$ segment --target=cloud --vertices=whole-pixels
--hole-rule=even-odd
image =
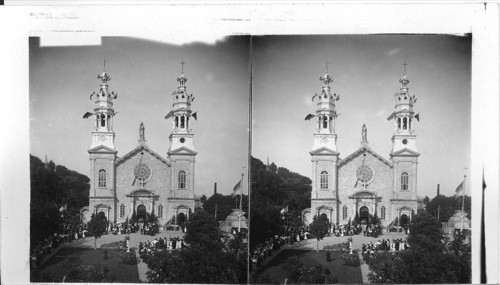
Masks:
[[[388,56],[392,56],[400,52],[401,50],[401,48],[397,48],[390,50],[386,53]]]

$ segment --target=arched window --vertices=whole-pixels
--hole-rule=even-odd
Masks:
[[[327,116],[323,116],[323,128],[325,128],[326,130],[327,126],[328,121],[327,120]]]
[[[407,119],[405,116],[403,119],[403,130],[406,130],[407,128]]]
[[[125,205],[123,204],[121,204],[120,209],[120,218],[124,217],[125,213]]]
[[[401,118],[397,118],[397,128],[400,129],[401,129]]]
[[[384,220],[386,219],[386,210],[385,206],[382,206],[381,209],[381,219]]]
[[[184,128],[185,121],[185,117],[183,116],[181,116],[180,123],[180,127],[183,128]]]
[[[163,207],[164,206],[160,205],[158,207],[158,218],[163,218]]]
[[[328,189],[328,172],[324,171],[322,171],[320,175],[320,189]]]
[[[105,114],[101,114],[101,126],[104,127],[105,125],[106,118]]]
[[[186,175],[185,171],[180,171],[178,175],[178,188],[181,189],[185,189],[186,187]]]
[[[177,115],[175,118],[175,127],[178,127],[179,125],[179,119]]]
[[[408,173],[404,172],[401,175],[401,190],[407,190],[409,189],[408,184],[408,180],[409,182],[408,177],[409,177]]]
[[[106,187],[106,182],[107,178],[106,171],[104,169],[100,169],[98,173],[98,187]]]
[[[344,220],[347,219],[347,206],[344,206],[343,209],[343,218]]]

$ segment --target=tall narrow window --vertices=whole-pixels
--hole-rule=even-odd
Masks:
[[[179,125],[179,119],[177,115],[175,118],[175,127],[178,127]]]
[[[105,122],[106,118],[105,114],[102,114],[101,117],[101,126],[104,127],[105,126]]]
[[[158,207],[158,218],[163,218],[163,207],[164,206],[160,205]]]
[[[324,171],[322,171],[320,175],[320,189],[328,189],[328,172]]]
[[[323,128],[326,129],[327,127],[328,120],[327,122],[327,116],[324,116],[323,119]]]
[[[401,190],[407,190],[409,189],[408,184],[408,175],[409,177],[408,173],[404,172],[401,175]]]
[[[386,210],[385,206],[382,206],[381,209],[381,219],[384,220],[386,219]]]
[[[125,213],[125,205],[123,204],[121,204],[120,209],[120,218],[124,217]]]
[[[180,123],[180,127],[183,128],[184,128],[185,120],[184,116],[181,116]]]
[[[104,169],[100,169],[98,173],[98,187],[106,187],[106,182],[107,178],[106,171]]]
[[[344,220],[347,219],[347,206],[344,206],[343,209],[343,218]]]
[[[186,185],[186,175],[185,171],[180,171],[178,175],[178,188],[181,189],[185,189]]]
[[[397,121],[397,128],[400,129],[401,129],[401,118],[398,118]]]
[[[407,119],[405,116],[403,119],[403,130],[406,130],[407,128]]]

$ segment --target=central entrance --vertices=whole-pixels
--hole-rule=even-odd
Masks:
[[[367,224],[369,217],[369,212],[368,207],[364,206],[360,208],[359,217],[361,222],[362,221],[364,220]]]
[[[143,205],[139,205],[137,208],[137,218],[140,219],[145,219],[146,217],[146,207]]]

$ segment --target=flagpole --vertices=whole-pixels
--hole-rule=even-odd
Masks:
[[[464,175],[463,187],[462,192],[463,192],[462,197],[462,210],[461,227],[461,233],[463,230],[463,219],[465,215],[464,208],[464,203],[465,187],[466,179],[466,175]]]
[[[244,175],[242,172],[242,175],[240,187],[240,206],[239,208],[241,212],[242,209],[242,188],[243,188],[241,184],[243,183],[243,179]]]

